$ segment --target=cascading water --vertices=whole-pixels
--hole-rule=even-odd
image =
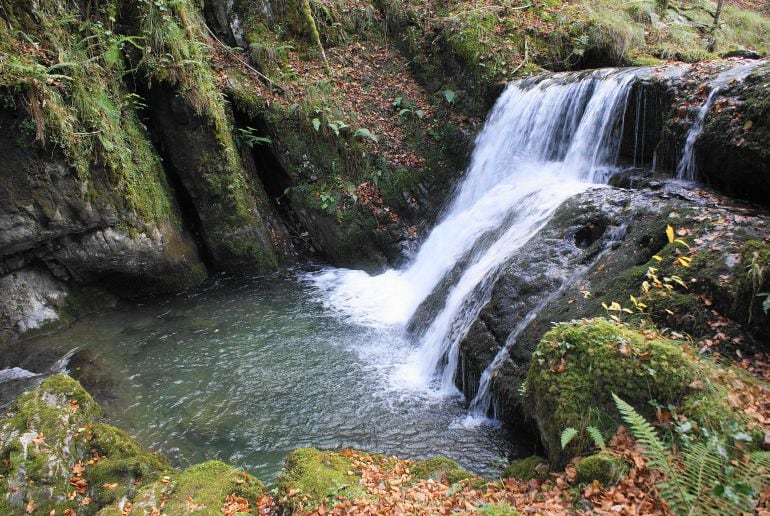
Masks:
[[[419,347],[396,374],[396,382],[420,388],[437,387],[440,393],[455,393],[454,376],[458,359],[458,345],[485,302],[490,284],[503,264],[543,226],[562,202],[592,184],[604,183],[615,170],[626,104],[634,79],[644,72],[640,70],[600,70],[589,73],[552,75],[512,83],[498,100],[477,140],[467,175],[438,225],[432,231],[408,267],[371,276],[361,271],[328,268],[310,278],[322,290],[329,309],[357,323],[373,326],[406,325],[420,305],[461,262],[463,266],[443,299],[443,306],[421,335]]]
[[[695,121],[688,130],[682,155],[676,169],[676,179],[691,182],[696,180],[697,172],[694,149],[695,144],[704,128],[706,118],[716,98],[722,89],[733,81],[745,78],[760,62],[756,61],[750,63],[742,64],[724,71],[717,76],[710,84],[711,89],[706,100],[697,113]]]

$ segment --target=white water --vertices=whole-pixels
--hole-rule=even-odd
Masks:
[[[722,89],[734,81],[742,80],[761,62],[755,61],[736,66],[720,73],[710,84],[711,90],[705,102],[699,109],[694,123],[688,130],[682,155],[676,169],[676,179],[693,183],[697,178],[697,170],[694,147],[704,128],[706,118],[716,98]]]
[[[420,337],[419,346],[393,377],[398,385],[422,389],[433,389],[441,394],[455,394],[454,377],[458,360],[458,345],[486,300],[490,284],[505,262],[545,224],[563,201],[593,184],[604,183],[615,170],[626,102],[637,70],[601,70],[583,74],[561,74],[512,83],[498,100],[477,140],[467,175],[441,220],[429,235],[410,264],[404,268],[373,276],[361,271],[328,268],[310,278],[323,293],[326,307],[338,315],[367,326],[406,326],[419,307],[452,271],[455,276],[440,310]],[[453,270],[461,263],[461,271]]]

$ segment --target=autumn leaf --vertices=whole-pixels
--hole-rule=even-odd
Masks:
[[[36,502],[32,499],[30,499],[27,504],[25,510],[26,513],[29,514],[33,513],[36,510],[37,506]]]
[[[81,461],[78,461],[72,468],[72,473],[77,476],[82,476],[85,470],[85,468]]]
[[[668,239],[668,243],[673,243],[675,239],[675,234],[674,229],[671,225],[667,225],[666,232]]]

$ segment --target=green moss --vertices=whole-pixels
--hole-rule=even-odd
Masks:
[[[22,432],[34,429],[47,435],[55,436],[60,435],[65,429],[62,425],[62,419],[74,422],[82,422],[82,426],[101,414],[101,409],[87,392],[80,385],[77,381],[64,374],[58,374],[46,379],[39,388],[24,394],[16,400],[10,411],[11,416],[4,420],[4,425],[8,424]],[[69,401],[77,403],[77,410],[70,408]]]
[[[97,462],[86,470],[86,477],[92,487],[93,497],[96,503],[101,506],[109,504],[125,496],[130,498],[140,484],[147,484],[158,479],[161,473],[169,470],[170,466],[163,455],[146,450],[124,431],[103,423],[97,423],[91,428],[92,438],[91,443],[94,451],[101,457]]]
[[[601,452],[584,458],[576,465],[577,481],[581,483],[591,483],[595,480],[599,481],[603,486],[609,486],[616,483],[628,473],[628,465],[620,458],[615,456],[608,452]]]
[[[293,451],[287,456],[285,470],[278,478],[277,485],[279,499],[290,509],[313,508],[328,500],[332,501],[341,496],[351,499],[363,496],[364,492],[359,483],[361,476],[359,471],[353,466],[350,458],[336,452],[321,451],[313,448],[301,448]],[[348,472],[354,473],[349,476]]]
[[[0,422],[0,458],[5,461],[2,467],[3,476],[0,480],[0,493],[17,493],[13,498],[15,504],[22,504],[8,513],[21,513],[26,500],[34,499],[39,510],[47,512],[54,508],[77,507],[77,502],[71,503],[66,500],[72,466],[88,452],[89,444],[85,429],[100,413],[100,409],[88,393],[83,390],[79,383],[65,375],[56,375],[47,379],[37,388],[21,396],[11,407],[5,419]]]
[[[526,380],[525,411],[535,418],[552,465],[557,466],[591,446],[585,436],[573,440],[565,451],[560,448],[560,433],[566,427],[583,428],[590,423],[604,432],[613,433],[619,421],[610,396],[613,392],[645,413],[650,413],[649,400],[655,400],[660,404],[679,403],[690,390],[689,386],[697,375],[698,364],[685,354],[677,343],[663,339],[649,340],[639,333],[603,319],[560,324],[546,334],[536,348]]]
[[[430,479],[451,484],[464,480],[478,480],[477,476],[463,469],[454,461],[445,457],[436,457],[434,458],[415,462],[410,468],[417,479]]]
[[[539,456],[533,456],[525,458],[513,460],[501,474],[501,478],[514,478],[526,482],[534,479],[541,480],[545,480],[549,478],[549,468],[547,464],[547,459]]]
[[[517,516],[521,514],[518,510],[503,501],[496,504],[487,503],[478,508],[478,514],[485,516]]]

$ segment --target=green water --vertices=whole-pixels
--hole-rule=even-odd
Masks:
[[[201,288],[149,304],[128,306],[80,321],[68,330],[35,342],[35,346],[80,350],[71,364],[73,374],[82,376],[85,384],[92,383],[98,400],[105,406],[108,421],[127,430],[148,447],[165,452],[180,467],[216,458],[242,466],[267,482],[275,478],[289,450],[309,446],[332,449],[349,447],[413,458],[447,455],[477,473],[494,474],[501,455],[517,454],[501,430],[493,427],[465,428],[460,424],[465,415],[465,400],[410,391],[394,383],[392,373],[416,345],[402,330],[373,329],[354,325],[325,312],[315,292],[290,272],[278,276],[247,280],[222,277]]]

